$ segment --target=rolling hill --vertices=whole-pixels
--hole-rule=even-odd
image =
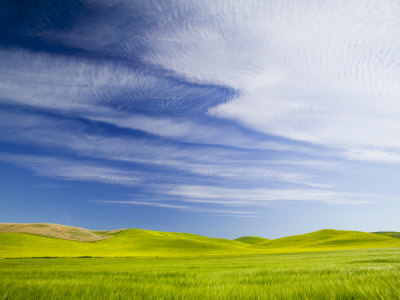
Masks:
[[[73,236],[71,240],[58,238],[53,236],[49,237],[54,233],[47,232],[47,236],[40,235],[29,233],[24,233],[15,232],[15,227],[13,232],[4,232],[0,233],[0,257],[68,257],[89,256],[114,257],[137,256],[166,256],[170,257],[183,256],[215,255],[232,254],[248,254],[257,253],[257,249],[250,249],[247,244],[226,239],[222,239],[210,238],[192,234],[184,233],[178,233],[162,232],[138,229],[130,229],[120,230],[111,237],[95,242],[88,242],[76,241],[77,237]]]
[[[340,230],[326,229],[304,234],[296,235],[277,239],[264,242],[256,245],[258,248],[274,250],[275,249],[282,250],[280,249],[293,250],[308,250],[312,251],[317,250],[354,249],[368,248],[399,247],[400,245],[400,240],[394,238],[376,234],[356,231],[346,231]]]
[[[265,238],[260,237],[250,236],[244,236],[242,237],[236,238],[235,241],[238,241],[244,243],[250,244],[252,245],[257,244],[268,241],[270,240]]]
[[[390,231],[381,231],[377,232],[374,232],[372,233],[386,236],[394,238],[396,238],[400,239],[400,232]]]
[[[373,248],[400,247],[400,239],[380,234],[352,231],[330,230],[324,230],[272,240],[258,237],[242,237],[235,240],[212,238],[186,233],[163,232],[139,229],[128,229],[113,231],[95,231],[74,227],[52,224],[0,224],[0,258],[25,257],[80,257],[84,256],[99,257],[131,257],[138,256],[181,257],[212,255],[240,255],[299,252]]]
[[[33,223],[29,224],[5,223],[0,223],[0,233],[25,233],[68,240],[72,240],[84,242],[94,242],[106,239],[122,231],[124,229],[114,230],[106,230],[102,231],[98,230],[90,230],[82,228],[62,225],[47,223]]]

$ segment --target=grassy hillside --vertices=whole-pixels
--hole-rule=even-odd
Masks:
[[[396,238],[400,239],[400,232],[390,231],[382,231],[378,232],[374,232],[374,234],[377,234],[386,236],[394,238]]]
[[[234,240],[236,241],[248,244],[253,244],[251,245],[257,244],[268,241],[270,240],[265,238],[260,237],[248,236],[244,236],[236,239]]]
[[[71,240],[34,234],[11,232],[0,233],[0,257],[75,257],[84,256],[107,257],[152,256],[168,257],[214,255],[236,255],[317,251],[370,248],[377,248],[400,247],[400,239],[372,233],[358,232],[354,231],[324,230],[272,240],[255,237],[244,237],[233,240],[212,238],[186,233],[178,233],[162,232],[138,229],[128,229],[109,234],[101,233],[109,238],[90,242],[85,238],[85,242],[77,240],[82,230],[78,235],[74,235]]]
[[[89,256],[113,257],[136,256],[188,256],[211,255],[236,254],[250,254],[257,253],[257,250],[251,249],[245,244],[230,240],[209,238],[192,234],[161,232],[137,229],[127,229],[116,234],[112,237],[108,239],[93,243],[88,243],[76,241],[53,238],[21,233],[0,233],[0,257],[66,257]]]
[[[265,242],[256,245],[257,247],[271,250],[276,249],[280,250],[285,248],[287,251],[300,250],[324,250],[347,249],[377,248],[392,247],[400,247],[400,240],[398,239],[372,233],[353,231],[347,231],[328,229],[326,229],[310,233],[286,237]]]
[[[20,224],[16,223],[0,223],[0,233],[25,233],[49,237],[51,237],[68,240],[72,240],[86,242],[94,242],[106,239],[122,231],[122,229],[118,230],[106,230],[102,231],[96,230],[90,230],[82,228],[62,225],[47,223]]]

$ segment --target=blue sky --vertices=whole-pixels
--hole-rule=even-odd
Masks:
[[[232,238],[243,235],[257,235],[272,238],[326,228],[372,231],[381,230],[400,230],[399,212],[400,116],[400,3],[393,1],[131,1],[9,1],[2,2],[0,35],[0,222],[51,222],[97,229],[132,228],[188,232],[211,236]]]

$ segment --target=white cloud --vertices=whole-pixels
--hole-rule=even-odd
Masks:
[[[144,5],[125,1],[103,2],[98,5],[113,5],[106,16],[82,19],[62,33],[48,31],[39,36],[44,40],[87,50],[100,55],[103,59],[77,57],[9,49],[0,50],[0,103],[23,105],[0,112],[0,141],[39,147],[51,156],[1,154],[0,159],[31,170],[37,175],[64,180],[74,180],[150,188],[161,201],[103,201],[110,204],[141,205],[246,217],[257,216],[251,212],[229,208],[261,206],[280,201],[308,201],[332,204],[362,204],[372,202],[383,197],[341,191],[338,185],[350,187],[359,179],[343,184],[340,167],[347,164],[343,159],[339,165],[332,156],[341,156],[347,159],[391,163],[400,163],[400,111],[398,101],[400,97],[400,42],[399,3],[387,1],[235,1],[189,0],[173,1],[167,4],[149,0]],[[182,105],[195,106],[197,99],[189,88],[192,82],[203,84],[222,85],[236,92],[233,98],[208,110],[208,116],[194,118],[183,110],[178,114],[150,116],[128,101],[138,101],[157,111],[158,103],[179,105],[189,98],[196,100]],[[97,125],[86,120],[100,121],[120,127],[141,130],[160,137],[153,137]],[[146,26],[140,27],[131,19],[137,5]],[[275,137],[244,130],[237,122],[249,128]],[[220,94],[215,92],[205,92],[202,99]],[[132,67],[139,60],[143,73]],[[26,113],[33,107],[44,114]],[[328,147],[316,147],[307,143],[321,144]],[[204,85],[193,90],[201,92]],[[51,109],[52,116],[43,112]]]
[[[153,192],[160,196],[168,196],[176,201],[192,203],[247,207],[265,205],[277,201],[310,201],[344,205],[369,203],[379,196],[336,191],[328,189],[310,188],[285,189],[255,188],[251,189],[194,185],[158,185],[151,174],[146,177],[143,172],[101,165],[88,162],[33,155],[4,154],[0,154],[0,160],[15,164],[30,170],[41,176],[64,180],[95,182],[109,184],[115,184],[125,186],[137,186],[144,183],[147,187],[153,186]],[[248,215],[253,213],[248,211],[228,210],[216,208],[207,208],[150,201],[108,201],[101,201],[105,203],[143,205],[177,209],[186,211],[209,212],[235,215],[239,214]],[[147,181],[150,177],[151,182]]]
[[[95,62],[85,59],[70,58],[60,55],[40,54],[13,49],[11,50],[0,50],[0,84],[1,102],[20,103],[25,105],[56,110],[92,111],[99,112],[107,110],[99,104],[105,103],[117,95],[121,94],[128,89],[139,93],[143,90],[150,90],[157,84],[156,79],[133,71],[121,65],[113,63]]]
[[[225,84],[239,91],[238,97],[209,110],[211,115],[236,120],[253,129],[265,133],[346,150],[376,147],[384,149],[400,149],[400,122],[400,111],[398,103],[400,96],[400,66],[398,56],[400,45],[399,3],[391,1],[302,1],[298,2],[276,1],[240,1],[230,2],[200,1],[183,2],[177,1],[178,7],[172,17],[181,21],[171,24],[169,14],[159,22],[165,25],[151,33],[152,48],[145,58],[150,62],[172,70],[194,81],[212,83]]]
[[[104,136],[100,134],[90,133],[77,124],[52,118],[31,114],[11,113],[6,114],[0,113],[0,140],[38,145],[42,147],[56,147],[90,159],[99,158],[109,161],[120,161],[134,163],[139,163],[181,171],[200,176],[219,178],[227,180],[239,180],[243,182],[255,182],[259,184],[263,182],[276,181],[318,187],[327,187],[333,185],[324,182],[312,175],[312,170],[319,169],[327,170],[335,167],[336,163],[321,159],[310,160],[294,158],[290,159],[286,155],[284,160],[280,159],[269,159],[260,151],[261,156],[249,158],[246,149],[227,149],[212,147],[194,147],[160,141],[133,138],[128,136]],[[25,122],[20,122],[21,118]]]
[[[272,142],[250,137],[244,133],[230,126],[223,125],[215,126],[204,124],[183,118],[165,117],[154,117],[143,114],[125,112],[120,110],[118,102],[120,97],[128,92],[133,98],[145,95],[162,99],[166,95],[174,95],[174,87],[169,85],[164,79],[139,73],[114,62],[97,62],[86,59],[68,57],[60,55],[41,54],[13,49],[11,50],[0,50],[0,103],[20,104],[41,109],[49,109],[53,111],[63,113],[68,112],[80,117],[109,123],[116,126],[142,130],[150,133],[184,142],[222,145],[235,147],[264,149],[310,151],[307,147],[294,146],[287,143]],[[176,93],[184,94],[184,90],[180,90]]]
[[[175,209],[183,211],[200,212],[213,213],[217,213],[223,216],[247,217],[260,217],[256,214],[254,212],[248,211],[230,210],[213,208],[205,208],[193,206],[185,205],[179,205],[168,203],[155,202],[133,201],[104,200],[98,200],[97,203],[111,204],[130,205],[149,206],[163,208]]]
[[[1,160],[21,166],[30,170],[41,176],[54,178],[64,180],[84,181],[131,186],[136,185],[142,180],[133,172],[126,171],[110,167],[99,166],[92,163],[87,163],[80,161],[67,160],[58,158],[30,155],[0,154],[0,160]]]
[[[171,138],[177,141],[195,143],[219,145],[237,147],[248,149],[292,150],[294,149],[305,152],[310,151],[310,149],[305,147],[296,147],[288,144],[276,142],[263,141],[259,139],[249,137],[231,127],[222,125],[216,126],[212,126],[181,118],[155,117],[138,114],[129,114],[108,112],[107,114],[86,115],[86,117],[92,120],[100,121],[109,123],[119,127],[140,130],[164,137]]]
[[[353,149],[348,151],[343,154],[346,158],[354,160],[367,161],[371,161],[379,163],[396,163],[396,164],[400,163],[400,151],[384,151],[377,149]]]
[[[186,201],[213,203],[224,203],[227,205],[261,205],[273,201],[311,201],[322,202],[332,204],[363,204],[371,202],[374,196],[370,195],[342,192],[332,190],[320,189],[269,189],[265,188],[247,189],[204,186],[179,186],[168,192],[169,194],[182,197]]]

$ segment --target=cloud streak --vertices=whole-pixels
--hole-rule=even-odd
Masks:
[[[240,92],[234,99],[210,108],[209,112],[212,116],[235,120],[252,129],[265,133],[346,150],[363,148],[366,152],[373,148],[381,151],[399,149],[398,100],[400,94],[398,54],[400,47],[399,5],[391,1],[370,1],[362,3],[351,1],[300,2],[296,3],[281,1],[261,1],[226,3],[201,1],[192,1],[188,5],[179,5],[174,16],[180,19],[178,23],[170,24],[167,17],[160,22],[165,22],[163,28],[152,32],[153,49],[146,57],[148,61],[188,77],[197,82],[217,82],[228,85]]]
[[[250,217],[254,208],[280,202],[339,204],[367,204],[379,198],[372,187],[358,183],[367,177],[370,163],[392,167],[400,161],[399,123],[400,71],[399,57],[400,47],[400,5],[390,1],[329,1],[319,2],[182,0],[163,3],[156,1],[96,1],[85,4],[85,14],[79,13],[80,2],[67,7],[54,5],[26,12],[27,16],[20,25],[9,19],[10,26],[0,30],[4,40],[0,41],[0,143],[6,146],[0,155],[1,160],[29,170],[38,176],[63,180],[118,185],[132,191],[133,200],[110,200],[103,203],[138,205],[188,211]]]
[[[67,160],[63,160],[58,158],[34,156],[6,154],[0,154],[0,160],[18,165],[28,169],[36,173],[37,175],[47,177],[64,180],[84,181],[108,184],[114,184],[128,186],[135,186],[139,184],[141,180],[136,173],[114,168],[96,165],[92,163],[85,163],[77,161]]]
[[[224,209],[206,208],[201,208],[194,206],[182,205],[178,205],[167,203],[152,202],[132,201],[126,201],[104,200],[98,200],[97,203],[109,204],[126,205],[148,206],[162,208],[174,209],[182,211],[191,212],[198,212],[218,214],[220,216],[231,216],[245,218],[256,218],[260,216],[250,211],[228,210]]]
[[[172,195],[179,196],[194,202],[206,202],[225,203],[229,205],[259,205],[277,201],[312,201],[323,202],[331,204],[368,204],[373,197],[365,194],[359,194],[322,189],[259,189],[245,189],[203,186],[179,186],[169,192]]]

